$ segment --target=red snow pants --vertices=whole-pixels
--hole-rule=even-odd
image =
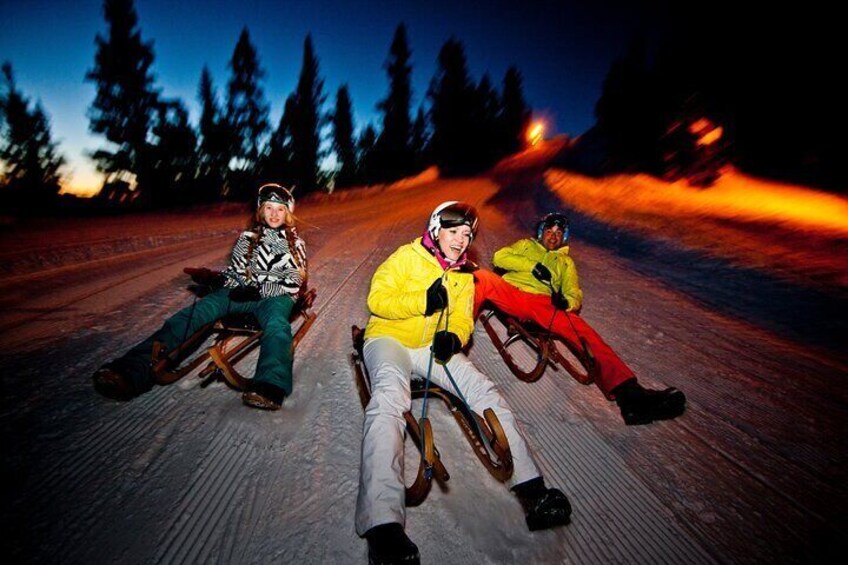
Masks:
[[[474,315],[475,319],[483,302],[489,302],[500,311],[521,320],[529,320],[544,328],[550,327],[551,331],[578,348],[582,347],[576,332],[586,341],[595,358],[597,371],[594,382],[608,398],[612,398],[611,391],[622,382],[634,378],[634,373],[588,323],[576,314],[560,311],[554,316],[556,310],[549,295],[536,294],[523,291],[513,286],[493,272],[485,269],[474,271],[475,286]]]

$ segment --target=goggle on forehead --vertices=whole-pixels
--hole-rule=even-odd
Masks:
[[[294,204],[294,200],[291,194],[283,187],[276,185],[265,185],[259,189],[258,202],[258,206],[261,206],[263,203],[268,202],[279,203],[285,205],[289,210],[293,212]]]
[[[569,224],[567,219],[563,217],[553,217],[555,218],[550,218],[544,221],[539,227],[537,235],[537,239],[541,239],[544,231],[555,226],[559,227],[563,233],[562,240],[563,244],[568,240],[569,234]]]
[[[445,210],[440,213],[440,225],[445,228],[456,227],[466,225],[472,228],[472,232],[476,228],[477,218],[475,214],[470,207],[454,206]]]
[[[567,231],[568,227],[568,223],[565,219],[561,218],[554,218],[544,222],[543,228],[550,228],[554,226],[558,226],[563,232]]]

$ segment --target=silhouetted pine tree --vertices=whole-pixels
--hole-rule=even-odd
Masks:
[[[260,82],[265,74],[260,65],[256,49],[251,42],[248,30],[243,28],[230,61],[231,77],[228,83],[228,93],[226,105],[228,126],[232,144],[231,150],[235,171],[230,177],[228,186],[225,190],[238,199],[252,195],[258,169],[261,148],[264,142],[264,138],[269,129],[268,116],[269,111]]]
[[[451,38],[441,48],[438,58],[438,67],[427,94],[431,101],[430,115],[432,127],[431,149],[435,163],[440,167],[441,172],[448,175],[473,172],[472,159],[473,150],[470,137],[473,125],[472,118],[474,111],[474,88],[469,78],[463,46],[458,40]]]
[[[423,107],[419,106],[415,120],[412,126],[410,145],[411,150],[413,154],[413,172],[419,171],[426,167],[429,161],[428,156],[429,132],[425,113]]]
[[[489,75],[485,73],[475,89],[475,95],[470,136],[471,140],[471,152],[470,165],[476,170],[482,170],[492,166],[504,152],[502,145],[498,137],[498,121],[501,113],[500,102],[497,92],[493,89]]]
[[[598,132],[605,138],[608,145],[609,168],[614,171],[619,170],[644,171],[655,173],[660,172],[662,159],[659,148],[660,139],[664,133],[663,104],[655,74],[647,64],[647,50],[644,41],[636,41],[632,43],[626,56],[614,62],[604,82],[602,93],[595,110]]]
[[[39,103],[30,111],[30,101],[17,89],[11,65],[7,62],[2,65],[3,84],[0,90],[0,206],[5,209],[28,211],[51,209],[56,203],[61,181],[60,169],[66,161],[57,152],[57,144],[52,141],[48,119]]]
[[[503,80],[502,111],[500,119],[500,136],[503,149],[506,154],[514,153],[523,148],[525,135],[531,118],[531,111],[524,98],[522,77],[519,70],[515,67],[510,67],[506,72]]]
[[[373,184],[375,181],[371,163],[373,156],[373,151],[376,141],[377,136],[374,127],[369,123],[361,133],[357,142],[358,159],[357,176],[360,181],[365,184]]]
[[[303,62],[295,95],[294,111],[291,127],[294,171],[296,182],[302,192],[309,192],[319,187],[319,161],[321,157],[320,142],[320,129],[325,121],[321,110],[325,97],[323,93],[323,81],[319,76],[319,62],[314,53],[311,36],[307,35],[304,44]]]
[[[104,14],[108,29],[108,36],[96,35],[95,65],[86,75],[86,80],[95,83],[96,97],[88,111],[90,132],[103,135],[112,147],[96,150],[92,156],[96,162],[98,170],[105,174],[104,185],[114,183],[136,184],[143,198],[150,198],[149,176],[152,172],[152,161],[148,138],[156,111],[158,92],[153,86],[154,78],[150,70],[154,57],[152,42],[142,42],[138,19],[132,0],[104,0]]]
[[[198,154],[198,169],[199,199],[205,201],[215,200],[221,197],[225,179],[231,157],[230,152],[231,143],[228,137],[228,128],[225,119],[221,113],[211,75],[208,68],[204,65],[198,88],[198,99],[201,105],[201,114],[199,122],[199,130],[200,142]]]
[[[262,181],[282,184],[288,186],[295,184],[293,161],[292,122],[295,111],[295,95],[291,94],[286,99],[283,112],[277,128],[272,135],[268,145],[267,155],[264,160],[262,176]]]
[[[386,180],[393,180],[405,176],[411,172],[413,161],[413,155],[410,145],[411,124],[410,120],[411,88],[411,78],[412,68],[409,62],[411,54],[408,44],[405,26],[401,23],[396,29],[390,48],[389,56],[384,65],[389,81],[389,91],[386,97],[378,103],[377,108],[383,113],[382,128],[374,149],[374,172]]]
[[[194,200],[195,175],[197,170],[197,136],[189,121],[188,111],[179,99],[160,101],[152,130],[156,142],[152,147],[153,168],[152,199],[153,204],[158,207],[175,204],[188,204]]]
[[[356,149],[354,138],[354,126],[352,114],[352,105],[347,86],[343,85],[337,90],[335,109],[332,115],[333,133],[333,146],[339,165],[339,169],[335,177],[335,187],[339,188],[355,184],[357,166]]]

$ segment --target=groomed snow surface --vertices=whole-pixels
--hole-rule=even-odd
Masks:
[[[371,273],[395,248],[421,234],[431,209],[446,199],[475,203],[483,218],[473,252],[485,267],[496,249],[528,235],[536,216],[559,207],[572,216],[572,246],[586,300],[582,314],[649,387],[677,386],[688,395],[688,411],[678,420],[628,428],[598,390],[549,369],[537,383],[523,383],[511,375],[478,323],[470,358],[498,384],[514,411],[549,485],[563,489],[575,507],[571,525],[552,531],[529,533],[517,500],[475,458],[449,413],[437,401],[429,404],[436,443],[452,478],[443,489],[436,484],[422,506],[408,509],[406,529],[421,551],[422,563],[763,563],[824,562],[844,548],[846,495],[846,305],[844,267],[848,220],[830,217],[820,225],[781,209],[755,215],[718,205],[691,206],[690,199],[722,195],[666,184],[669,203],[636,196],[657,191],[656,181],[634,176],[595,180],[556,170],[443,181],[430,174],[409,182],[302,198],[297,209],[310,257],[310,283],[317,291],[316,322],[295,353],[295,390],[278,413],[244,408],[237,393],[218,382],[202,389],[194,374],[124,404],[99,397],[90,386],[91,372],[158,328],[168,315],[192,303],[183,266],[221,267],[248,214],[236,206],[80,220],[18,222],[0,232],[0,366],[2,373],[3,554],[7,563],[367,563],[366,543],[355,535],[353,522],[363,413],[350,363],[350,326],[367,322],[366,299]],[[796,239],[792,261],[783,260],[782,233]],[[407,464],[410,480],[417,461],[409,440]],[[255,353],[238,366],[250,376]]]

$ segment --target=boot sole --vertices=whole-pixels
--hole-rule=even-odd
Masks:
[[[255,408],[272,411],[276,411],[281,409],[281,404],[277,404],[261,395],[254,392],[245,392],[242,397],[243,404]]]

